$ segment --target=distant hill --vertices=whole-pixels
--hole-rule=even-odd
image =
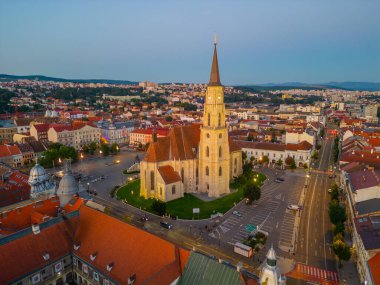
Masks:
[[[22,79],[31,80],[47,81],[64,82],[86,83],[97,83],[118,84],[137,84],[138,82],[129,81],[125,80],[120,80],[98,79],[67,79],[51,77],[40,75],[31,75],[21,76],[4,74],[0,74],[0,81],[9,81]]]
[[[380,91],[380,83],[368,82],[333,82],[316,84],[312,84],[297,82],[287,82],[283,83],[270,83],[253,85],[249,85],[249,86],[264,90],[275,89],[286,90],[295,88],[308,89],[335,89],[333,88],[340,89],[348,90],[371,91]]]

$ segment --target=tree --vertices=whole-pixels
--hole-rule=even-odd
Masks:
[[[168,122],[174,121],[172,120],[174,119],[170,116],[168,116],[164,119]]]
[[[293,164],[291,163],[294,163],[294,158],[293,158],[289,156],[285,159],[285,164],[289,166]]]
[[[340,265],[341,264],[341,260],[348,261],[351,257],[351,253],[350,248],[348,245],[348,244],[341,240],[337,240],[333,242],[332,247],[334,252],[337,256],[339,260]]]
[[[294,159],[291,161],[290,168],[292,169],[296,169],[297,167],[295,162]]]
[[[247,154],[244,150],[242,153],[242,159],[244,162],[247,158]]]
[[[339,236],[338,235],[344,236],[344,234],[345,228],[343,223],[339,223],[334,227],[333,232],[335,236]]]
[[[261,195],[261,191],[259,186],[253,183],[250,183],[244,187],[243,196],[249,200],[249,203],[253,203],[252,202],[260,199]]]
[[[110,148],[108,144],[101,144],[100,149],[103,155],[105,156],[109,155],[110,151]]]
[[[89,145],[89,152],[90,154],[94,154],[97,148],[97,146],[96,142],[91,142]]]
[[[243,166],[243,174],[247,180],[249,180],[253,178],[253,167],[251,163],[245,163]]]
[[[268,163],[269,161],[268,155],[267,157],[266,155],[261,158],[262,163]]]
[[[111,146],[111,151],[112,153],[116,153],[119,152],[120,149],[117,143],[113,143]]]
[[[314,150],[311,156],[311,158],[317,160],[319,156],[319,154],[317,150]]]
[[[308,164],[306,163],[304,164],[303,165],[304,169],[307,169],[308,168]]]
[[[335,225],[345,222],[347,217],[346,216],[346,212],[344,207],[340,206],[338,201],[337,200],[333,200],[330,202],[329,209],[329,214],[331,222]]]
[[[152,203],[152,207],[151,205],[153,211],[157,213],[157,214],[161,216],[165,214],[166,212],[166,203],[162,201],[158,200],[156,200]]]
[[[279,158],[276,162],[276,165],[280,167],[283,165],[283,161],[280,159]]]
[[[330,194],[331,198],[331,200],[335,200],[339,201],[339,188],[337,184],[334,184],[331,189],[332,190]]]

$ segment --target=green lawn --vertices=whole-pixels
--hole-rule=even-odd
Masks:
[[[168,214],[184,219],[193,219],[192,208],[200,208],[199,219],[209,218],[211,214],[219,212],[224,213],[234,206],[234,204],[240,201],[243,197],[243,185],[235,185],[231,184],[231,188],[236,189],[232,193],[212,201],[207,202],[199,199],[191,194],[187,194],[182,198],[171,201],[166,203],[166,210]],[[154,200],[155,199],[146,199],[140,196],[140,180],[136,180],[120,188],[117,193],[118,199],[125,200],[130,204],[134,206],[151,212],[151,206]],[[257,183],[261,184],[266,179],[265,175],[261,174],[255,173],[255,178],[257,179]],[[198,214],[195,214],[194,218],[198,220]]]

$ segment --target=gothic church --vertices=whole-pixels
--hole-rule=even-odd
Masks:
[[[214,39],[214,51],[210,79],[205,97],[203,124],[199,125],[195,124],[186,126],[175,127],[170,130],[168,137],[160,138],[154,138],[147,151],[147,155],[140,164],[141,189],[140,194],[146,198],[154,198],[164,201],[169,201],[183,197],[185,193],[204,193],[211,197],[217,197],[230,192],[229,184],[232,179],[242,173],[242,151],[228,136],[228,131],[225,120],[225,110],[223,86],[220,81],[216,44]]]

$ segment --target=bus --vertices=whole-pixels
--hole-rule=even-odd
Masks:
[[[253,256],[253,251],[252,247],[245,245],[239,242],[236,242],[234,246],[234,252],[249,258]]]

